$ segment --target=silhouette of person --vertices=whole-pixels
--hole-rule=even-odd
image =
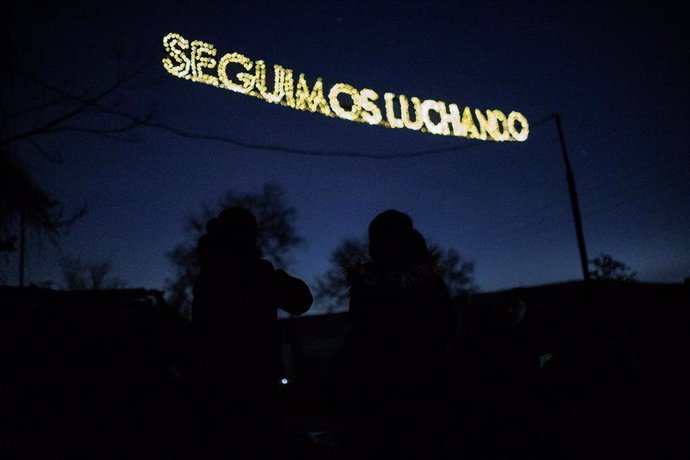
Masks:
[[[197,250],[200,272],[194,286],[192,320],[195,336],[197,366],[197,384],[195,390],[198,398],[202,423],[200,430],[201,446],[206,456],[237,456],[241,458],[271,458],[276,452],[272,449],[279,443],[276,438],[280,435],[276,395],[281,359],[277,320],[277,308],[297,316],[306,312],[312,304],[312,296],[308,287],[302,280],[291,276],[281,269],[275,269],[269,261],[262,259],[257,243],[259,229],[255,217],[246,209],[232,206],[207,222],[206,233],[199,239]]]
[[[354,365],[354,403],[348,421],[354,455],[406,457],[426,456],[439,415],[439,398],[448,358],[446,346],[454,328],[454,318],[447,289],[423,237],[414,227],[410,216],[396,210],[388,210],[376,216],[369,225],[369,252],[372,261],[350,269],[347,275],[350,291],[349,313],[351,324],[351,334],[348,341]]]

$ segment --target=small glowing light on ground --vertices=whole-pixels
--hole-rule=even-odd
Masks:
[[[288,379],[284,378],[281,379],[281,384],[286,385],[288,384]]]

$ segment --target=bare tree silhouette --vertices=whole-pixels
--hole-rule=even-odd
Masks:
[[[72,256],[64,256],[60,262],[62,273],[62,282],[65,289],[71,290],[92,289],[90,290],[107,289],[114,289],[124,287],[125,283],[118,279],[112,277],[112,263],[110,260],[92,261],[84,261],[80,257]]]
[[[31,175],[31,159],[36,156],[54,164],[60,163],[61,157],[50,141],[55,135],[69,133],[80,135],[87,133],[123,140],[135,140],[135,128],[153,120],[156,108],[151,104],[141,104],[131,90],[156,83],[142,77],[150,60],[135,62],[122,56],[117,50],[112,50],[115,70],[107,81],[78,78],[80,72],[65,65],[61,72],[53,73],[46,69],[45,57],[50,56],[52,44],[46,34],[31,32],[41,31],[42,24],[40,18],[50,18],[61,12],[63,7],[57,4],[31,4],[23,5],[7,2],[0,6],[5,25],[0,33],[0,48],[2,52],[0,71],[0,248],[6,263],[10,253],[19,251],[19,280],[22,285],[27,232],[34,232],[36,237],[32,241],[57,243],[73,222],[86,214],[86,205],[67,211],[60,204],[60,200],[41,187]],[[0,282],[6,282],[6,276],[0,272]]]

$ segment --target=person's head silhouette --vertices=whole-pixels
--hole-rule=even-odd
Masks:
[[[244,261],[259,258],[260,254],[257,244],[259,229],[256,219],[252,213],[243,207],[236,206],[225,209],[215,218],[210,219],[207,223],[206,228],[207,234],[212,242],[214,247],[223,258],[228,258],[235,261]]]
[[[412,252],[414,236],[414,230],[411,218],[407,215],[399,211],[392,209],[378,214],[371,222],[369,226],[369,250],[371,258],[375,263],[387,268],[402,268],[412,263]]]

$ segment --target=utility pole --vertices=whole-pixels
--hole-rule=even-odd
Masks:
[[[20,215],[20,237],[19,260],[19,286],[24,287],[25,264],[26,260],[26,208],[27,207],[23,206]]]
[[[588,266],[588,261],[582,225],[579,204],[575,184],[574,175],[570,164],[563,132],[559,113],[555,113],[554,116],[556,123],[560,140],[563,158],[565,164],[568,187],[571,205],[574,221],[579,251],[581,266],[584,280],[588,281],[590,277]]]

